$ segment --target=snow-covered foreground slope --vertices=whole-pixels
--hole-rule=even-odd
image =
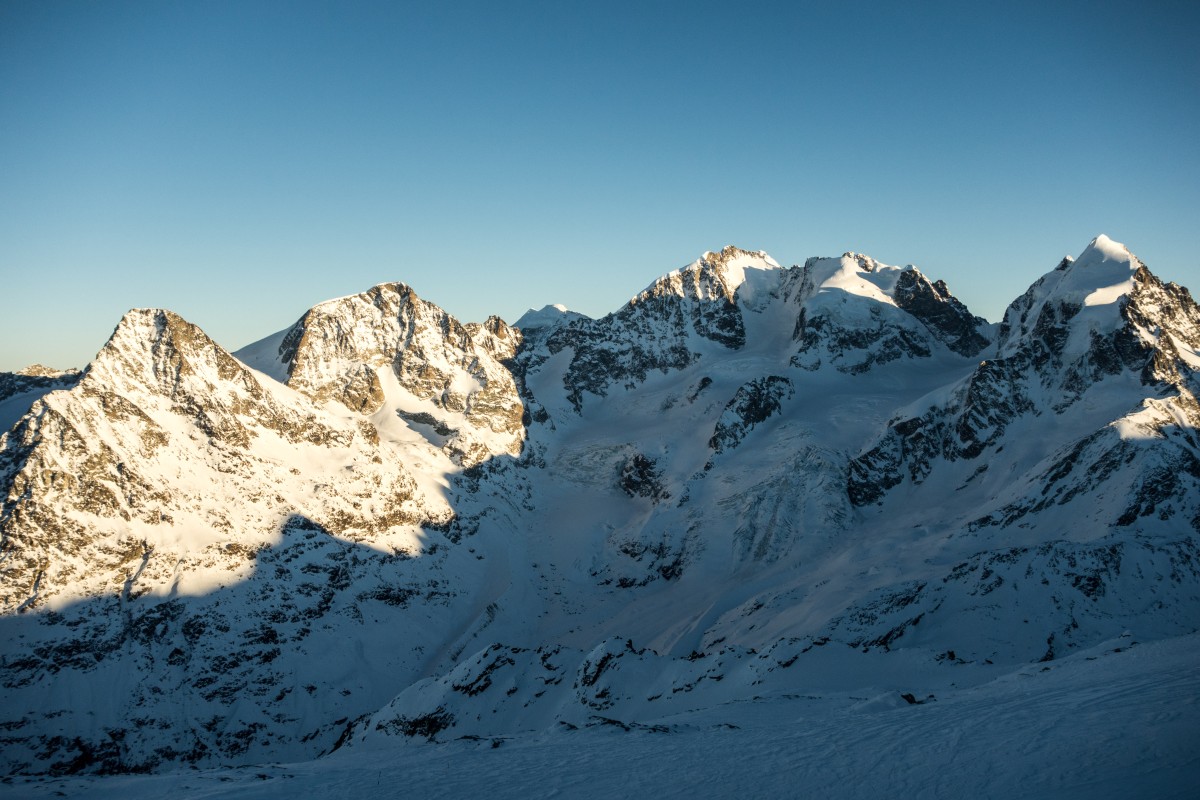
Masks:
[[[812,689],[789,694],[767,694],[704,710],[665,717],[628,729],[612,721],[577,730],[558,729],[527,737],[468,740],[406,748],[345,749],[315,761],[215,770],[179,770],[155,776],[5,780],[8,797],[178,798],[405,797],[439,798],[660,797],[817,797],[830,798],[927,797],[1066,798],[1192,798],[1200,775],[1200,669],[1200,638],[1191,636],[1143,644],[1127,637],[1103,643],[1060,661],[1013,669],[973,688],[955,688],[948,673],[914,680],[909,687],[918,704],[911,704],[894,691]]]
[[[6,773],[132,772],[312,759],[337,749],[336,765],[365,752],[433,761],[492,740],[537,759],[585,740],[624,750],[664,725],[702,751],[759,747],[770,727],[812,711],[841,733],[856,713],[933,712],[934,703],[894,710],[903,693],[970,710],[973,697],[1013,703],[1005,677],[1070,663],[1127,633],[1144,648],[1200,630],[1200,313],[1186,289],[1160,281],[1124,247],[1102,236],[1034,284],[994,326],[970,314],[942,282],[853,253],[784,269],[763,253],[726,248],[662,277],[600,320],[543,309],[524,330],[497,319],[463,325],[401,283],[317,305],[290,328],[231,355],[170,311],[131,311],[84,376],[29,389],[30,407],[0,439],[0,643],[0,740]],[[726,709],[739,729],[712,733]]]

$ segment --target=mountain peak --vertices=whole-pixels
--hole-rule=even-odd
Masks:
[[[124,351],[143,348],[158,341],[171,338],[191,325],[174,313],[162,308],[134,308],[124,314],[114,330],[102,353],[109,350]]]
[[[562,304],[548,304],[539,309],[529,308],[512,326],[524,330],[531,330],[551,327],[561,324],[565,324],[577,319],[585,318],[585,315],[570,310]]]
[[[1141,263],[1126,246],[1102,234],[1091,241],[1066,272],[1060,290],[1064,296],[1069,295],[1085,306],[1110,305],[1132,291],[1134,274],[1141,267]]]
[[[765,262],[765,266],[780,267],[765,251],[760,250],[754,251],[748,251],[732,245],[726,245],[719,251],[707,251],[701,255],[700,260],[716,266],[724,266],[742,258],[748,258]]]
[[[420,299],[415,291],[408,284],[398,281],[391,281],[378,284],[362,292],[331,299],[318,303],[311,308],[309,313],[315,312],[336,314],[344,313],[346,305],[361,302],[376,305],[384,298],[395,298],[409,300]]]
[[[1053,304],[1064,303],[1070,308],[1112,306],[1133,292],[1137,272],[1143,265],[1124,245],[1102,234],[1092,240],[1076,259],[1063,258],[1054,269],[1036,282],[1025,295],[1010,306],[1010,311],[1015,309],[1022,320],[1035,319],[1047,301]],[[1113,317],[1109,320],[1112,325],[1118,324],[1118,317]],[[1017,322],[1015,317],[1009,324]]]
[[[1129,263],[1137,260],[1124,244],[1115,241],[1104,234],[1100,234],[1091,241],[1075,262],[1075,266],[1089,266],[1093,264],[1106,262]]]
[[[1176,352],[1175,342],[1184,342],[1189,350],[1199,341],[1196,306],[1185,289],[1162,284],[1126,246],[1102,234],[1093,239],[1076,260],[1066,259],[1032,285],[1026,293],[1010,305],[1000,326],[998,354],[1007,358],[1026,350],[1035,354],[1035,364],[1049,371],[1065,368],[1076,384],[1081,370],[1109,374],[1124,368],[1140,373],[1143,381],[1169,381],[1178,379],[1177,363],[1192,363],[1195,356]]]
[[[862,253],[847,251],[842,255],[842,259],[855,263],[863,272],[876,272],[881,266],[885,266],[872,257]]]
[[[702,257],[686,269],[695,271],[698,277],[708,271],[723,288],[723,293],[730,300],[746,280],[746,269],[762,271],[778,270],[781,266],[764,251],[747,251],[732,245],[727,245],[718,252],[706,251]]]
[[[127,381],[168,394],[179,390],[183,377],[194,376],[202,384],[212,385],[244,377],[242,366],[200,328],[171,311],[159,308],[137,308],[129,311],[122,317],[110,338],[89,366],[87,372],[89,377],[116,385]]]
[[[65,376],[78,374],[80,370],[74,369],[60,370],[49,367],[39,363],[34,363],[20,369],[16,370],[13,374],[25,377],[57,379]]]
[[[700,258],[688,265],[662,276],[631,300],[630,305],[636,305],[654,297],[673,296],[703,301],[720,299],[732,304],[738,289],[746,280],[747,269],[762,271],[780,269],[780,265],[763,251],[747,251],[728,244],[718,252],[706,251]]]

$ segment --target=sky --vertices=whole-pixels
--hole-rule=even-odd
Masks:
[[[1103,232],[1126,244],[1159,276],[1200,291],[1200,6],[1193,2],[925,3],[867,2],[619,3],[289,2],[5,0],[0,6],[0,371],[28,366],[84,367],[129,307],[172,308],[231,351],[288,326],[314,303],[400,280],[465,322],[497,314],[511,323],[527,309],[557,302],[595,317],[614,310],[660,275],[727,244],[766,251],[785,265],[853,250],[939,278],[976,313],[993,320],[1041,274]]]

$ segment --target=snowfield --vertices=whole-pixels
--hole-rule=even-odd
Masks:
[[[351,747],[314,761],[230,769],[182,770],[151,776],[3,780],[5,797],[174,798],[460,798],[743,797],[816,797],[872,800],[882,797],[1077,798],[1192,798],[1200,777],[1200,636],[1141,644],[1130,636],[1106,642],[1056,663],[1028,665],[972,688],[957,689],[943,681],[911,687],[923,702],[911,705],[896,692],[805,692],[754,699],[625,729],[614,722],[580,730],[551,730],[538,735],[361,750]]]

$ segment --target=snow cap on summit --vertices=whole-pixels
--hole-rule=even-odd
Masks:
[[[1000,354],[1007,354],[1025,338],[1039,335],[1034,330],[1046,310],[1071,333],[1059,354],[1079,355],[1089,351],[1093,335],[1107,336],[1126,324],[1120,311],[1135,288],[1138,272],[1144,265],[1122,244],[1102,234],[1093,239],[1075,260],[1064,258],[1056,267],[1033,284],[1028,292],[1008,307],[1004,323],[1013,335],[1001,334]]]
[[[119,347],[128,342],[136,342],[140,344],[144,341],[154,341],[169,332],[173,324],[185,322],[173,312],[162,308],[133,308],[126,312],[119,321],[105,346],[107,347]]]
[[[378,284],[362,292],[338,297],[323,301],[313,306],[309,311],[327,311],[334,310],[356,300],[361,299],[365,302],[370,302],[366,298],[387,294],[405,297],[419,297],[414,289],[403,281],[391,281]]]
[[[525,330],[550,327],[587,316],[570,310],[562,304],[550,304],[538,309],[529,309],[514,323],[514,327]]]
[[[1086,306],[1109,305],[1133,289],[1133,274],[1142,265],[1124,245],[1111,239],[1107,235],[1101,234],[1092,240],[1072,265],[1060,291],[1065,295],[1072,294]]]
[[[718,264],[727,264],[739,258],[747,258],[761,262],[767,267],[780,268],[779,264],[763,250],[748,251],[731,244],[727,244],[719,251],[705,251],[698,261],[711,262]]]
[[[1125,262],[1131,261],[1132,255],[1125,245],[1114,240],[1102,233],[1092,240],[1076,261],[1081,265],[1086,262],[1111,260]]]

